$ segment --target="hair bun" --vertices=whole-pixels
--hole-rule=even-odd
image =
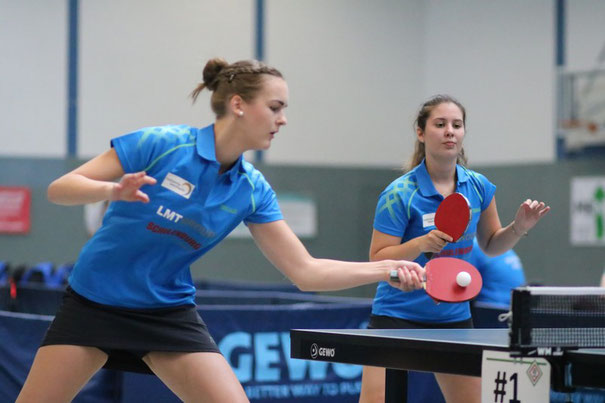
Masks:
[[[221,58],[214,58],[209,60],[204,68],[203,73],[203,81],[205,85],[208,89],[212,91],[216,90],[218,83],[217,77],[223,69],[229,65],[225,59]]]

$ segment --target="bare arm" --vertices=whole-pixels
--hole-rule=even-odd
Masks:
[[[539,220],[551,209],[542,202],[528,199],[521,204],[517,212],[513,221],[505,227],[502,227],[498,214],[495,197],[494,197],[487,209],[482,212],[478,225],[477,236],[479,244],[488,256],[495,256],[501,254],[514,247],[524,234],[536,225]]]
[[[379,262],[349,262],[326,259],[318,259],[311,256],[302,243],[283,220],[261,224],[249,224],[249,228],[258,246],[271,263],[275,266],[303,291],[325,291],[345,289],[381,281],[389,281],[389,273],[393,270],[399,270],[400,282],[389,282],[393,286],[406,291],[422,287],[420,279],[423,278],[424,269],[414,262],[386,260]]]
[[[91,203],[103,200],[117,200],[149,202],[149,197],[139,190],[142,185],[152,185],[156,183],[155,179],[146,175],[142,172],[125,175],[117,154],[112,148],[52,182],[48,187],[47,196],[51,202],[64,205],[74,205]],[[114,182],[117,178],[122,178],[119,183]]]
[[[438,230],[433,230],[426,234],[412,239],[401,244],[401,238],[378,231],[374,229],[370,249],[370,261],[377,261],[387,259],[397,259],[414,260],[422,253],[427,252],[439,253],[447,243],[453,241],[450,236]]]

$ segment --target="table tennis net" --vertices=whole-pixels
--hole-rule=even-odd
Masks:
[[[511,348],[520,350],[543,347],[551,347],[565,349],[588,348],[600,348],[605,347],[605,288],[593,287],[521,287],[512,291],[510,328]]]

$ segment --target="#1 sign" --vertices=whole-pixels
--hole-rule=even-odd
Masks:
[[[550,395],[550,364],[544,358],[535,358],[521,357],[511,358],[509,354],[505,352],[484,350],[482,361],[481,386],[481,403],[548,403]]]

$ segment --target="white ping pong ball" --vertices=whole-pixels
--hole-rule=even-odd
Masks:
[[[471,277],[469,273],[464,271],[459,272],[456,277],[456,282],[459,286],[464,287],[468,286],[471,282]]]

